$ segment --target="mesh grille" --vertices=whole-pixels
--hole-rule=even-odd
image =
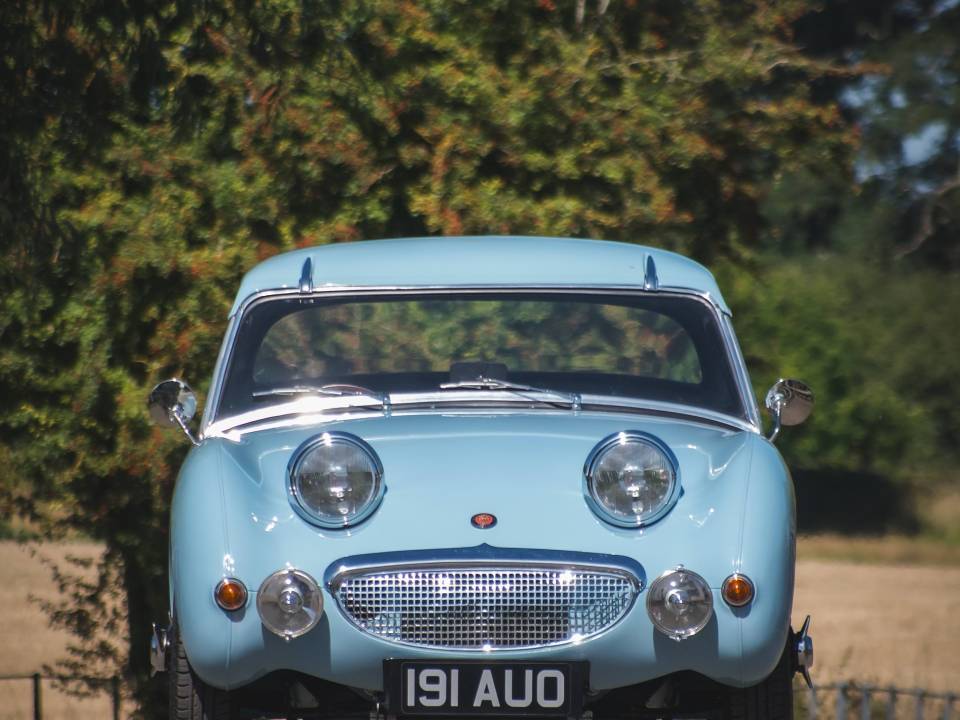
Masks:
[[[584,639],[601,632],[618,621],[629,609],[637,592],[637,582],[625,573],[600,569],[579,569],[524,566],[520,568],[509,567],[376,570],[346,577],[335,591],[339,606],[353,623],[366,632],[386,640],[423,647],[457,649],[514,649],[538,647]]]

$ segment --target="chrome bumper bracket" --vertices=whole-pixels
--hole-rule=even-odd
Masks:
[[[150,643],[150,664],[151,668],[150,673],[153,676],[160,672],[165,672],[167,669],[167,658],[170,641],[170,634],[171,628],[168,626],[162,627],[156,623],[152,623]]]
[[[808,687],[812,689],[813,684],[808,670],[813,666],[814,658],[813,642],[809,634],[809,630],[811,622],[811,617],[807,615],[799,631],[791,634],[791,648],[793,652],[793,663],[794,671],[802,675]]]

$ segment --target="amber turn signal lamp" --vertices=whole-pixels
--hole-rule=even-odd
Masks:
[[[722,588],[722,595],[727,604],[733,607],[742,607],[750,603],[754,597],[754,586],[751,580],[744,575],[736,573],[727,578],[724,582]]]
[[[223,609],[229,611],[235,611],[241,608],[246,604],[247,598],[247,589],[241,581],[231,578],[225,578],[218,583],[215,589],[214,595],[216,603]]]

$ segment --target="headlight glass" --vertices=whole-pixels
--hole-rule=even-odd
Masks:
[[[625,431],[605,438],[592,451],[585,466],[587,496],[596,512],[605,520],[622,527],[638,527],[655,521],[668,512],[679,495],[680,487],[676,460],[669,448],[654,436],[637,431]]]
[[[360,522],[376,509],[384,490],[382,467],[373,449],[358,437],[345,433],[324,433],[307,441],[293,455],[289,469],[289,486],[292,504],[297,511],[309,521],[327,528],[341,528]]]
[[[647,612],[651,620],[658,629],[672,639],[677,640],[686,639],[700,632],[708,623],[713,611],[713,602],[712,593],[706,581],[698,574],[682,567],[679,567],[662,575],[653,582],[648,590],[646,601]]]
[[[303,635],[316,625],[323,613],[323,601],[321,592],[315,580],[305,572],[293,569],[285,569],[270,575],[261,585],[257,594],[257,608],[263,624],[266,628],[275,634],[286,639],[291,639]]]

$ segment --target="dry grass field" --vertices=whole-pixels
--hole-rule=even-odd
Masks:
[[[10,542],[0,542],[0,608],[4,608],[0,620],[0,677],[41,672],[45,663],[51,663],[63,655],[69,639],[61,632],[50,628],[42,611],[30,598],[55,598],[57,593],[48,568],[41,564],[30,548]],[[50,681],[43,681],[42,691],[44,720],[105,720],[111,717],[111,704],[106,697],[80,699],[59,693]],[[28,681],[0,680],[0,720],[31,720],[33,716],[32,684]],[[67,555],[90,557],[99,554],[99,547],[92,544],[46,545],[38,552],[51,560],[62,562]]]
[[[960,691],[960,655],[955,647],[960,643],[960,549],[906,540],[853,541],[828,537],[801,540],[795,601],[795,625],[808,613],[812,615],[817,662],[813,675],[817,682],[852,679],[902,687],[924,687],[934,690]],[[63,653],[68,638],[48,627],[45,617],[28,596],[50,596],[55,592],[46,569],[40,566],[24,547],[11,543],[0,543],[0,646],[0,675],[33,673]],[[88,720],[110,718],[110,704],[105,698],[81,701],[58,694],[47,682],[44,686],[44,718],[51,720]],[[0,681],[0,720],[27,720],[32,717],[30,682]],[[45,546],[41,552],[54,558],[96,552],[96,545]]]

